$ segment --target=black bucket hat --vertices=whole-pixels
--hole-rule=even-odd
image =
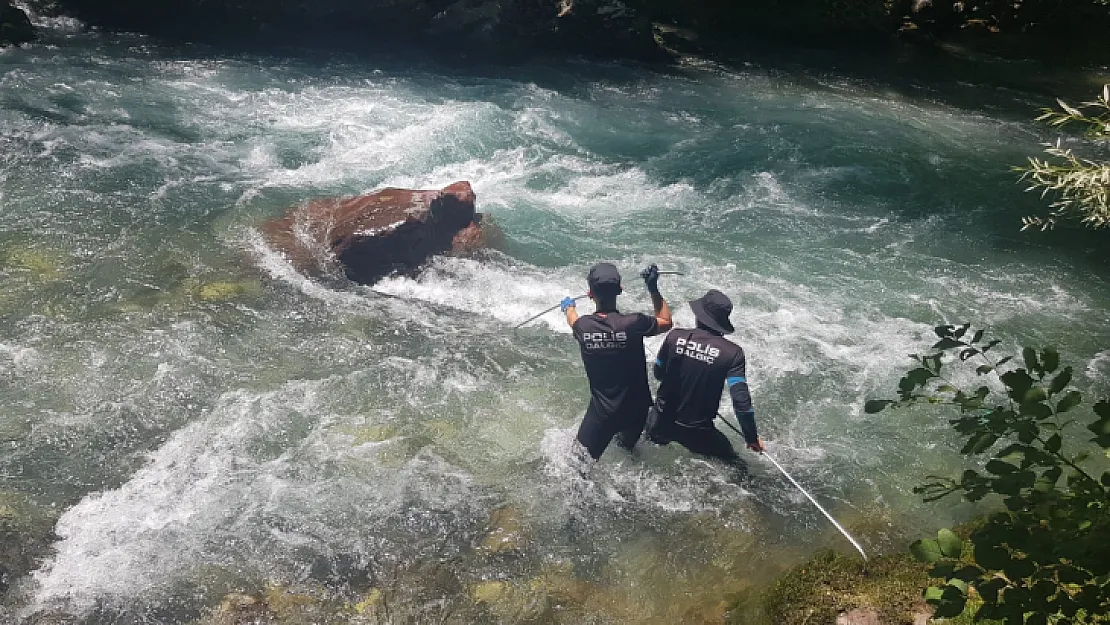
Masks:
[[[733,332],[734,328],[729,319],[733,306],[729,298],[718,290],[712,289],[699,299],[690,301],[689,304],[698,322],[709,328],[722,334],[728,334]]]
[[[589,288],[592,294],[597,295],[612,295],[621,293],[621,277],[616,267],[609,263],[598,263],[591,268],[588,275],[587,280]]]

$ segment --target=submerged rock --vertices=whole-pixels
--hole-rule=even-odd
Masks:
[[[0,46],[25,43],[35,40],[35,30],[25,11],[11,5],[9,0],[0,0]]]
[[[53,530],[56,517],[52,512],[39,507],[22,495],[14,492],[0,491],[0,593],[5,592],[15,580],[36,568],[42,560],[52,553],[52,544],[57,538]]]
[[[309,275],[319,275],[336,262],[350,280],[369,285],[392,273],[415,270],[432,255],[446,252],[467,253],[488,245],[492,239],[486,236],[489,221],[475,211],[475,196],[468,182],[461,181],[439,190],[418,190],[387,188],[367,195],[345,198],[316,200],[291,210],[283,218],[268,222],[264,227],[265,236],[276,249],[284,253],[298,270]]]
[[[526,538],[524,526],[521,520],[519,511],[514,506],[505,506],[492,511],[489,522],[489,531],[479,544],[479,550],[494,554],[519,551],[525,546]]]

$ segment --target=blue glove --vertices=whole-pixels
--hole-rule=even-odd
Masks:
[[[654,294],[659,293],[658,286],[659,272],[657,266],[653,263],[639,273],[644,282],[649,293]]]
[[[576,303],[574,299],[568,296],[564,298],[560,304],[560,308],[563,313],[565,313],[567,309],[572,307],[576,308]]]

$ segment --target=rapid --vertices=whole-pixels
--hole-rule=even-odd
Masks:
[[[1053,136],[1028,121],[1048,98],[993,86],[876,79],[761,60],[730,67],[691,58],[670,69],[576,60],[499,67],[444,65],[425,60],[235,54],[46,22],[44,41],[0,54],[0,490],[25,496],[48,513],[55,535],[41,565],[11,583],[3,622],[173,623],[197,620],[229,593],[277,587],[364,605],[370,593],[389,597],[396,621],[435,622],[675,623],[706,617],[726,599],[825,548],[852,548],[772,466],[747,452],[753,479],[735,484],[726,470],[672,445],[629,455],[615,446],[583,477],[571,444],[589,397],[576,344],[556,311],[515,332],[512,325],[568,296],[584,293],[587,268],[601,259],[616,263],[626,277],[621,309],[647,312],[651,304],[635,273],[648,262],[685,274],[660,280],[680,327],[694,323],[687,301],[717,287],[734,299],[735,340],[746,349],[757,423],[768,449],[874,553],[902,549],[922,532],[971,517],[976,509],[952,499],[924,505],[911,489],[928,474],[957,473],[965,462],[944,418],[916,410],[864,414],[866,399],[892,396],[912,354],[928,349],[935,324],[974,322],[1011,347],[1057,345],[1083,390],[1110,389],[1110,276],[1097,236],[1076,230],[1019,233],[1020,217],[1044,206],[1009,171]],[[506,246],[472,258],[437,257],[416,277],[390,277],[371,289],[342,281],[306,279],[261,240],[257,225],[310,198],[364,193],[386,186],[438,188],[457,180],[471,181],[479,207],[505,231]],[[556,597],[535,615],[524,594]],[[663,339],[650,339],[645,363]]]

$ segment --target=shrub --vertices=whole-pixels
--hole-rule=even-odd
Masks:
[[[969,334],[970,324],[938,326],[932,354],[914,357],[919,364],[900,380],[897,400],[869,400],[864,407],[868,413],[921,402],[951,406],[959,412],[949,423],[967,440],[960,453],[975,457],[990,454],[982,470],[967,470],[957,479],[929,475],[928,482],[914,490],[930,502],[955,493],[973,502],[992,494],[1000,496],[1005,509],[993,513],[964,540],[950,530],[941,530],[936,538],[916,541],[910,550],[918,559],[934,564],[930,574],[945,583],[926,589],[925,599],[936,607],[935,617],[953,617],[964,611],[971,588],[984,601],[975,612],[975,620],[996,619],[1008,624],[1062,624],[1098,622],[1110,612],[1110,470],[1096,478],[1087,465],[1093,451],[1110,456],[1110,400],[1095,402],[1090,415],[1081,415],[1082,393],[1071,386],[1073,367],[1061,367],[1057,349],[1023,349],[1024,368],[1016,366],[1013,355],[994,360],[992,351],[1001,341],[984,341],[983,329]],[[974,373],[988,382],[973,389],[960,389],[946,374],[945,366],[951,363],[976,367]]]

